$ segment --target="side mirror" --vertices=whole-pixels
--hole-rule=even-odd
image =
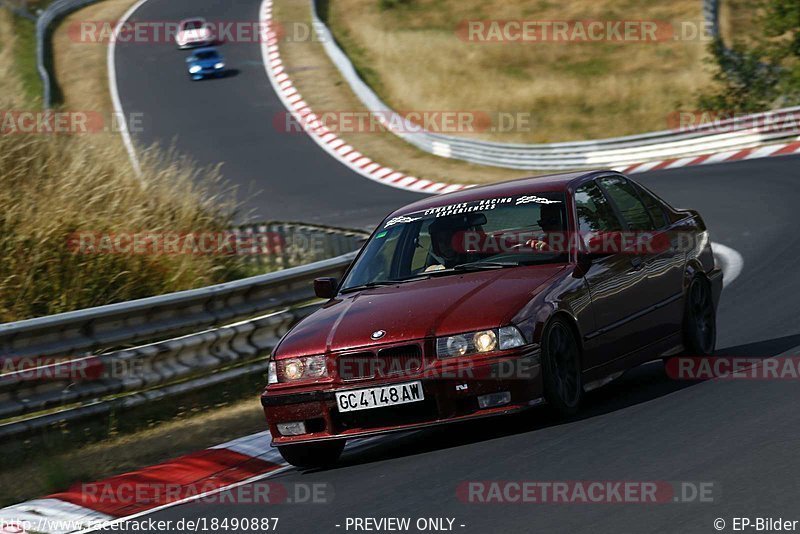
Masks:
[[[327,278],[318,278],[314,280],[314,291],[316,296],[320,298],[329,299],[336,297],[337,281],[335,278],[325,277]]]
[[[591,267],[593,259],[591,254],[582,251],[577,254],[577,264],[576,268],[573,272],[572,276],[575,278],[581,278],[585,276],[588,272]]]

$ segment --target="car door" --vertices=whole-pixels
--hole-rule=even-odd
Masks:
[[[627,229],[639,242],[638,253],[631,256],[636,268],[642,272],[638,283],[645,297],[643,312],[637,321],[637,344],[644,346],[673,334],[680,329],[680,319],[682,315],[682,289],[685,264],[685,255],[678,246],[677,237],[670,232],[664,207],[658,199],[641,187],[622,176],[614,175],[600,178],[598,182],[620,214]]]
[[[604,234],[618,235],[626,229],[618,212],[594,180],[578,187],[574,194],[577,227],[584,250],[590,252],[591,264],[585,271],[584,278],[588,286],[591,298],[595,327],[593,331],[584,333],[584,370],[589,370],[619,358],[638,348],[635,321],[635,315],[646,306],[646,292],[641,288],[642,271],[636,267],[631,255],[625,251],[609,248],[599,249],[592,244],[595,237]]]

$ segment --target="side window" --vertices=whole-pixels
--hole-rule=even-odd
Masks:
[[[600,188],[593,181],[575,190],[575,200],[580,234],[584,236],[603,231],[622,231],[622,226]]]
[[[667,224],[667,218],[663,206],[660,201],[649,192],[640,187],[636,184],[634,184],[652,219],[655,224],[656,229],[664,228]]]
[[[643,231],[651,231],[656,229],[647,209],[637,194],[633,186],[626,180],[620,177],[615,176],[613,177],[600,178],[599,182],[617,206],[623,218],[627,223],[630,230]]]

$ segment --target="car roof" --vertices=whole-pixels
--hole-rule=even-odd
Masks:
[[[195,55],[199,53],[208,52],[212,52],[219,53],[217,49],[214,47],[203,47],[195,49],[192,55]]]
[[[616,172],[609,170],[591,170],[529,177],[508,181],[467,188],[451,193],[431,196],[403,207],[391,214],[389,217],[464,202],[472,202],[488,198],[510,196],[541,192],[561,192],[566,191],[573,185],[588,180],[597,175]]]

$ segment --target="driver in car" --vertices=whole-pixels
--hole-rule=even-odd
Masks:
[[[526,245],[534,250],[550,252],[563,251],[566,245],[564,231],[564,223],[562,220],[562,209],[554,205],[542,205],[540,208],[540,217],[537,222],[543,233],[541,236],[527,241]]]
[[[465,232],[474,232],[483,235],[482,225],[486,223],[486,216],[480,213],[453,215],[439,218],[430,224],[428,231],[431,238],[431,249],[428,253],[436,262],[426,268],[424,272],[429,272],[438,270],[449,269],[457,265],[474,261],[470,254],[466,250],[458,251],[454,246],[455,238]]]

